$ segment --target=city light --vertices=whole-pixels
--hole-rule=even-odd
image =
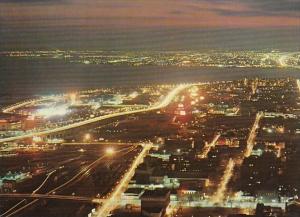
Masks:
[[[29,111],[17,126],[29,128],[28,132],[21,132],[10,137],[4,137],[0,140],[11,139],[15,142],[8,146],[3,146],[4,151],[1,156],[18,156],[17,154],[11,155],[13,149],[30,152],[30,158],[38,162],[36,168],[27,167],[21,170],[30,172],[28,179],[40,175],[46,177],[41,186],[49,186],[52,168],[58,168],[53,173],[53,179],[61,179],[60,175],[69,170],[68,164],[78,165],[79,172],[65,180],[61,180],[60,189],[52,189],[49,193],[19,194],[25,198],[33,196],[35,202],[44,198],[92,202],[98,206],[89,215],[99,216],[112,215],[116,207],[132,209],[138,208],[143,209],[141,194],[150,189],[154,191],[164,188],[176,190],[177,195],[170,195],[174,215],[179,214],[180,210],[197,207],[215,209],[216,207],[249,209],[253,214],[257,201],[270,205],[282,208],[288,199],[284,198],[280,201],[276,198],[268,198],[264,195],[257,197],[249,192],[262,193],[254,188],[268,184],[256,171],[271,172],[275,175],[267,178],[274,181],[278,175],[285,176],[285,167],[278,167],[276,162],[280,160],[284,166],[287,160],[286,143],[285,133],[295,136],[300,133],[292,130],[298,118],[293,112],[297,105],[293,101],[288,104],[286,94],[298,94],[298,85],[284,81],[285,87],[276,87],[283,81],[263,79],[257,81],[249,79],[246,85],[243,80],[214,82],[208,85],[200,83],[181,85],[174,85],[165,90],[161,90],[162,96],[151,95],[152,92],[157,92],[155,85],[146,94],[150,94],[148,105],[139,104],[140,99],[145,100],[143,96],[131,101],[128,97],[128,89],[107,90],[108,97],[102,97],[106,100],[117,94],[125,99],[123,105],[103,104],[95,92],[78,93],[81,97],[80,105],[72,106],[72,115],[46,120],[36,115],[34,121],[27,120],[32,111],[51,105],[59,105],[68,101],[67,106],[71,104],[71,95],[63,95],[63,102],[48,100],[44,103],[34,103],[20,107],[10,115]],[[101,194],[98,190],[87,196],[82,196],[80,191],[73,190],[64,192],[64,188],[80,182],[85,187],[89,187],[89,182],[83,182],[90,177],[95,177],[95,182],[104,183],[103,187],[108,189],[106,194]],[[152,132],[159,133],[152,138],[155,144],[140,143],[148,140],[140,124],[151,126],[146,130],[151,132],[153,125],[158,127]],[[152,171],[162,171],[162,178],[150,180],[147,184],[141,183],[139,174],[157,175]],[[155,116],[171,115],[171,120],[157,124]],[[96,174],[104,169],[113,176],[106,179]],[[192,87],[197,87],[199,95],[191,100]],[[135,138],[127,135],[136,131],[136,124],[141,129]],[[280,183],[280,193],[289,192],[284,183]],[[89,157],[97,154],[100,158],[90,164]],[[171,133],[162,131],[169,126],[174,127],[175,131]],[[53,159],[62,158],[50,165],[46,163],[48,158]],[[140,113],[150,117],[146,119],[134,118]],[[258,90],[252,93],[251,87],[256,81]],[[130,148],[118,149],[114,146],[130,145]],[[19,209],[11,207],[7,209],[10,214]],[[265,104],[262,108],[253,103],[258,101]],[[94,103],[101,105],[98,110],[93,110]],[[5,195],[12,197],[18,195],[13,192]],[[46,158],[38,152],[47,152]],[[51,158],[61,152],[61,157]],[[278,137],[282,137],[283,141],[277,142]],[[65,151],[71,151],[75,156],[70,155]],[[296,191],[292,190],[292,195],[298,195]],[[248,101],[251,106],[241,103]],[[141,89],[137,87],[136,91],[142,93]],[[239,195],[234,191],[239,187]],[[266,160],[265,155],[273,156]],[[243,171],[254,171],[249,174]],[[16,139],[23,139],[20,143]],[[137,170],[137,166],[144,161]],[[280,105],[277,109],[274,104]],[[263,99],[265,93],[267,100]],[[40,163],[40,158],[45,159]],[[132,189],[137,192],[132,194]],[[274,99],[270,103],[269,98]],[[26,207],[23,203],[20,207]],[[132,106],[131,102],[137,103]]]
[[[128,96],[133,99],[137,97],[139,95],[138,92],[135,91],[133,92]]]
[[[143,160],[148,153],[148,152],[152,147],[152,143],[148,143],[150,144],[143,144],[143,149],[135,159],[131,165],[129,169],[118,184],[114,189],[109,196],[102,204],[96,212],[98,217],[106,216],[117,206],[122,193],[126,188],[132,177],[134,176],[135,170],[140,163],[142,163]]]
[[[115,153],[115,150],[111,147],[110,147],[106,149],[106,153],[109,155],[111,155]]]
[[[149,60],[153,65],[160,66],[164,65],[175,66],[185,66],[216,67],[223,68],[230,67],[243,68],[247,67],[260,68],[269,68],[273,67],[280,68],[292,68],[299,69],[299,51],[284,52],[276,51],[236,51],[238,50],[225,52],[219,51],[202,52],[196,51],[182,52],[178,51],[171,54],[168,52],[147,52],[146,56],[142,53],[134,52],[128,53],[118,52],[108,54],[102,53],[100,56],[96,51],[75,52],[73,51],[71,56],[67,50],[64,51],[60,51],[60,53],[70,57],[65,60],[72,62],[76,61],[82,64],[109,64],[116,65],[120,63],[130,65],[130,64],[142,66],[149,64]],[[31,59],[38,58],[41,51],[22,51],[14,52],[0,53],[4,56],[8,56],[16,58],[26,57]],[[43,51],[44,58],[51,59],[57,57],[57,55],[53,55],[53,51]]]
[[[42,138],[38,136],[35,136],[32,138],[33,142],[38,143],[38,142],[42,142]]]
[[[84,0],[51,1],[47,0],[0,0],[0,217],[139,217],[300,217],[300,21],[300,0],[210,0],[118,1]]]
[[[212,203],[216,203],[216,204],[224,202],[225,196],[225,194],[227,190],[227,186],[233,174],[233,172],[235,164],[233,160],[231,159],[230,159],[224,173],[223,177],[221,178],[221,182],[217,190],[211,199]]]
[[[96,116],[96,117],[81,121],[73,123],[63,126],[57,126],[54,128],[36,132],[33,132],[25,134],[12,137],[4,138],[0,138],[0,142],[4,142],[13,141],[18,139],[22,139],[31,137],[37,135],[46,135],[52,133],[61,132],[66,130],[75,128],[100,121],[103,120],[114,118],[114,117],[127,115],[140,113],[149,111],[153,111],[161,109],[169,105],[180,92],[189,87],[194,86],[194,84],[187,84],[185,85],[179,85],[174,87],[166,96],[161,98],[158,102],[148,107],[143,108],[134,110],[127,110],[114,113],[100,116]],[[53,114],[54,113],[50,113],[48,109],[48,111],[46,112],[42,112],[52,116]],[[60,112],[65,114],[66,112],[65,110],[64,112]],[[53,111],[53,107],[52,109],[49,109]]]
[[[84,141],[88,141],[91,140],[91,134],[90,133],[86,133],[84,136]]]
[[[77,96],[77,94],[75,93],[71,93],[70,96],[71,103],[72,105],[76,104]]]
[[[40,116],[47,118],[49,118],[55,116],[61,116],[65,115],[71,111],[69,110],[67,105],[62,105],[60,106],[55,106],[46,108],[38,109],[35,114],[35,115]]]
[[[250,156],[254,146],[254,141],[256,137],[256,130],[258,129],[259,125],[259,123],[262,117],[263,117],[263,113],[261,112],[260,112],[256,114],[256,117],[253,125],[249,134],[249,137],[248,137],[246,150],[244,156],[244,157],[248,157]]]

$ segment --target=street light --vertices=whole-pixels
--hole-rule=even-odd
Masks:
[[[76,104],[77,97],[76,93],[71,93],[70,96],[71,103],[72,105]]]
[[[106,150],[106,153],[109,155],[111,155],[115,153],[114,149],[112,147],[108,147]]]
[[[91,134],[87,133],[84,135],[84,141],[89,141],[91,138]]]
[[[85,152],[85,150],[81,148],[82,149],[77,150],[80,152]]]

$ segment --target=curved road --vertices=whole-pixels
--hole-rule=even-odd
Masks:
[[[36,132],[30,133],[24,135],[0,139],[0,143],[7,142],[29,138],[35,136],[39,136],[46,135],[63,131],[83,126],[89,124],[108,119],[116,117],[121,116],[139,113],[151,111],[160,109],[165,107],[168,106],[177,95],[178,94],[185,89],[194,85],[195,84],[184,84],[178,86],[168,93],[168,94],[162,101],[157,104],[147,107],[149,108],[137,109],[138,110],[120,112],[103,116],[97,117],[79,122],[64,126],[55,128],[53,129]]]

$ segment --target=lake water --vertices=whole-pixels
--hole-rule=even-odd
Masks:
[[[124,65],[89,65],[74,63],[67,63],[61,60],[52,59],[50,60],[39,60],[11,58],[0,58],[0,92],[2,97],[6,95],[15,96],[38,94],[48,94],[92,88],[110,86],[140,85],[158,83],[176,83],[202,81],[225,80],[239,79],[246,77],[283,77],[288,76],[300,78],[300,69],[284,69],[238,68],[220,68],[188,67],[162,66],[140,66],[140,67]]]

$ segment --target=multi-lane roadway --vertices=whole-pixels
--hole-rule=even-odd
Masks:
[[[253,125],[250,131],[249,136],[247,140],[247,147],[245,153],[245,157],[249,157],[253,149],[254,144],[257,132],[256,132],[259,127],[259,123],[264,114],[262,113],[264,112],[258,112],[256,115],[256,117]]]
[[[113,151],[113,153],[106,153],[100,156],[96,159],[87,165],[83,167],[70,177],[66,180],[59,184],[59,185],[45,191],[49,185],[49,183],[51,187],[51,181],[50,177],[57,173],[58,169],[52,169],[47,175],[40,185],[31,193],[16,193],[0,194],[0,198],[7,198],[14,199],[23,198],[22,200],[4,212],[0,214],[1,217],[4,216],[8,217],[13,216],[19,213],[29,207],[31,207],[35,204],[41,199],[61,200],[79,202],[86,202],[96,204],[102,203],[105,199],[100,198],[100,195],[95,197],[91,196],[86,197],[71,195],[62,195],[56,194],[65,190],[69,186],[71,186],[82,180],[83,178],[87,178],[91,174],[91,170],[95,170],[100,163],[105,162],[112,158],[120,156],[124,156],[128,153],[132,153],[137,148],[137,144],[133,144],[133,145],[119,149]],[[24,203],[26,198],[29,199],[34,199],[28,203]],[[42,193],[38,193],[42,187],[43,189]],[[141,145],[144,147],[144,144],[138,144]]]
[[[216,135],[211,142],[206,144],[204,147],[203,151],[200,155],[199,157],[203,159],[203,158],[207,158],[207,156],[210,151],[213,147],[215,147],[216,144],[221,135],[219,132],[217,135],[216,133]]]
[[[171,91],[158,103],[148,107],[135,110],[131,111],[120,112],[103,116],[93,118],[83,121],[75,123],[65,126],[47,130],[43,131],[30,133],[19,136],[12,137],[0,139],[0,143],[23,139],[28,138],[35,136],[41,136],[59,132],[75,128],[96,122],[120,116],[152,111],[156,110],[161,109],[169,105],[176,96],[182,91],[187,88],[192,86],[194,84],[188,84],[184,85],[180,85],[176,87]],[[136,168],[143,160],[148,153],[152,146],[152,144],[143,144],[143,148],[139,155],[135,159],[130,167],[119,182],[112,191],[107,199],[103,200],[101,205],[97,212],[97,216],[105,216],[109,214],[117,205],[121,196],[122,192],[125,191],[129,182],[133,176]],[[96,165],[104,157],[101,157],[89,165],[83,170],[78,173],[72,178],[60,186],[52,190],[46,194],[36,194],[37,190],[30,194],[26,196],[36,199],[23,206],[16,209],[8,210],[10,211],[8,215],[13,215],[38,201],[39,198],[60,199],[73,199],[77,200],[77,197],[68,196],[52,195],[52,193],[59,189],[60,189],[79,178]],[[49,173],[42,185],[43,185],[53,173]],[[13,197],[17,196],[24,197],[24,195],[19,195],[13,194],[9,196]],[[79,198],[79,200],[86,200],[86,198]],[[20,105],[16,105],[19,107],[24,105]],[[6,109],[5,112],[9,112]]]
[[[7,142],[29,138],[37,136],[43,136],[68,130],[86,125],[104,120],[105,120],[117,117],[128,115],[151,111],[161,109],[169,105],[176,96],[182,91],[187,88],[192,86],[194,84],[183,84],[177,86],[164,97],[161,101],[156,104],[153,105],[146,108],[138,109],[136,110],[119,112],[102,116],[97,117],[86,120],[63,126],[47,130],[40,131],[36,132],[27,133],[23,135],[11,137],[0,139],[0,143]]]
[[[151,143],[147,143],[143,144],[143,149],[135,159],[131,166],[125,174],[119,183],[114,189],[111,193],[109,197],[103,202],[100,208],[96,212],[98,217],[101,217],[108,216],[113,209],[117,206],[120,201],[121,195],[127,188],[129,183],[131,179],[134,175],[135,171],[139,164],[143,162],[143,160],[146,156],[151,148],[153,144]]]

